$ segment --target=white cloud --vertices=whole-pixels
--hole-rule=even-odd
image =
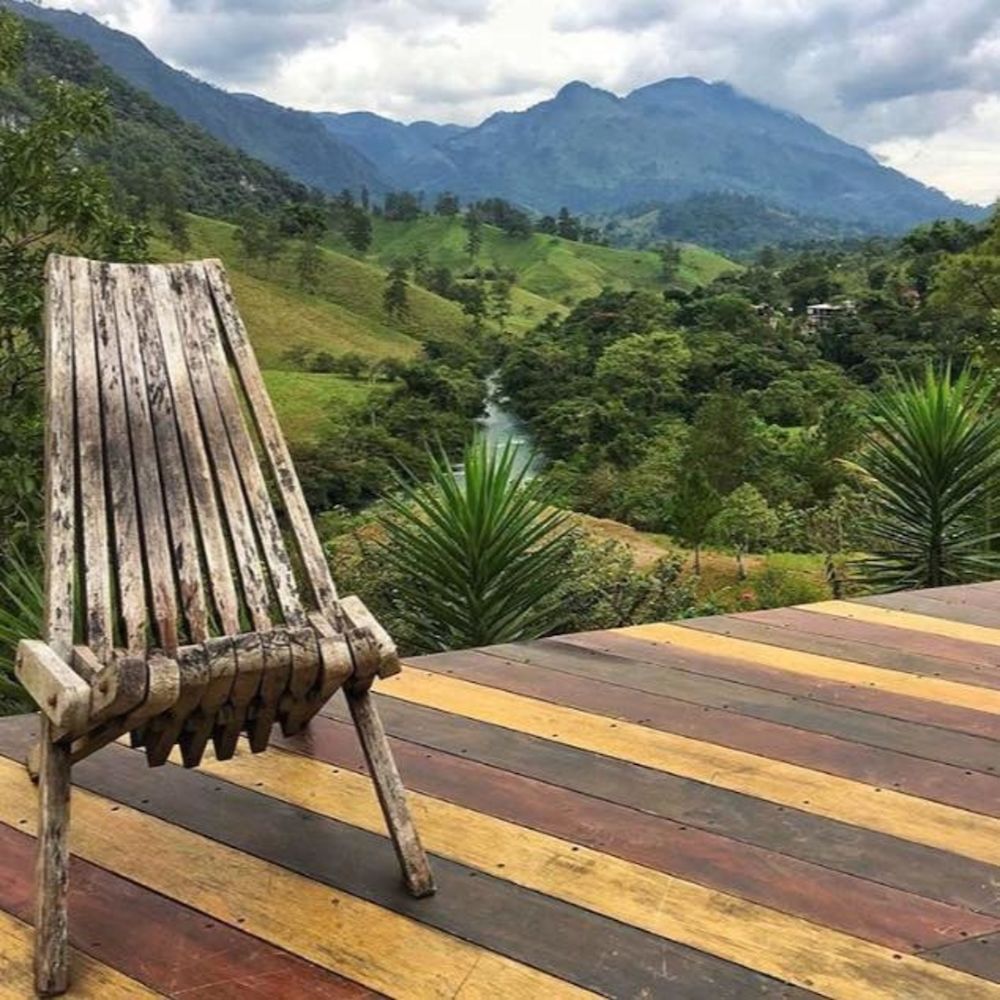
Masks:
[[[69,5],[137,35],[164,58],[222,86],[253,91],[281,103],[318,110],[370,110],[406,120],[419,118],[474,123],[496,110],[517,110],[543,99],[568,80],[579,79],[620,93],[664,77],[689,74],[727,80],[750,95],[796,112],[847,139],[871,147],[887,162],[961,197],[988,201],[1000,193],[1000,136],[996,106],[1000,96],[1000,1],[992,0],[768,0],[440,0],[181,0],[69,0]]]

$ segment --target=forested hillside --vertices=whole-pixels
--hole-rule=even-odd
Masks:
[[[374,191],[385,187],[374,165],[352,147],[338,141],[313,114],[286,108],[249,95],[231,94],[203,82],[164,63],[132,36],[107,27],[88,15],[12,0],[0,0],[0,6],[13,10],[22,17],[44,23],[66,37],[86,44],[105,65],[136,89],[223,142],[281,170],[302,183],[333,193],[347,187],[357,190],[366,185]]]
[[[0,91],[0,114],[16,117],[32,115],[37,110],[42,96],[38,81],[49,76],[105,92],[113,126],[85,142],[84,149],[91,158],[102,164],[121,193],[134,197],[142,210],[157,204],[174,210],[187,209],[211,215],[232,217],[247,206],[271,211],[289,202],[308,198],[308,189],[281,172],[219,142],[110,72],[86,46],[69,40],[44,25],[25,20],[26,41],[23,65],[14,83]]]

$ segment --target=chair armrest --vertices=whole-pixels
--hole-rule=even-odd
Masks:
[[[368,609],[359,597],[352,595],[341,599],[340,605],[348,626],[352,629],[365,631],[371,639],[370,646],[374,654],[373,658],[375,662],[364,665],[364,670],[369,678],[375,675],[384,678],[400,673],[400,665],[395,644],[387,632]]]
[[[23,640],[18,644],[15,663],[15,674],[42,711],[58,730],[69,733],[80,732],[85,728],[90,715],[91,699],[91,686],[46,643],[38,640]]]

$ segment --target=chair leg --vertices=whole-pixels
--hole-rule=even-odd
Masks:
[[[409,892],[417,898],[433,895],[435,888],[433,875],[413,822],[406,799],[405,790],[394,761],[381,721],[371,697],[370,691],[356,692],[346,691],[346,697],[392,840]]]
[[[67,900],[69,852],[68,843],[71,764],[69,746],[51,741],[51,724],[43,715],[41,729],[38,778],[40,809],[36,869],[35,902],[35,976],[36,992],[41,996],[52,996],[65,992],[68,986],[68,923]]]

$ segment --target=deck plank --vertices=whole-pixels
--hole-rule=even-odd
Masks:
[[[72,862],[69,900],[71,942],[77,950],[164,995],[197,999],[246,997],[279,1000],[372,1000],[381,995],[219,922],[76,857]],[[26,922],[31,918],[33,837],[0,823],[0,855],[5,860],[0,870],[0,909]]]
[[[280,739],[272,752],[186,771],[172,763],[149,771],[140,752],[115,744],[75,768],[71,920],[79,996],[263,997],[546,998],[661,996],[683,998],[911,997],[944,1000],[1000,996],[1000,587],[998,583],[567,636],[415,659],[398,678],[379,683],[376,698],[437,875],[438,896],[416,902],[404,892],[346,707],[335,699],[302,735]],[[15,993],[0,975],[0,996],[24,994],[30,951],[29,907],[35,795],[20,764],[37,722],[21,717],[0,721],[0,964],[20,963]]]
[[[664,818],[440,751],[430,751],[418,744],[393,738],[391,747],[411,789],[706,885],[907,952],[939,947],[977,934],[976,928],[1000,925],[1000,920],[853,876]],[[367,769],[350,726],[325,717],[315,721],[309,734],[279,739],[277,743],[290,751],[363,774]]]
[[[489,657],[448,658],[444,663],[434,657],[420,659],[422,668],[503,690],[751,753],[918,796],[1000,818],[1000,776],[971,772],[964,768],[863,745],[844,738],[815,733],[787,724],[754,719],[720,708],[692,704],[648,692],[639,693],[596,679],[573,676]],[[925,745],[934,745],[934,733],[926,730]],[[995,764],[1000,746],[993,745],[991,759]]]

